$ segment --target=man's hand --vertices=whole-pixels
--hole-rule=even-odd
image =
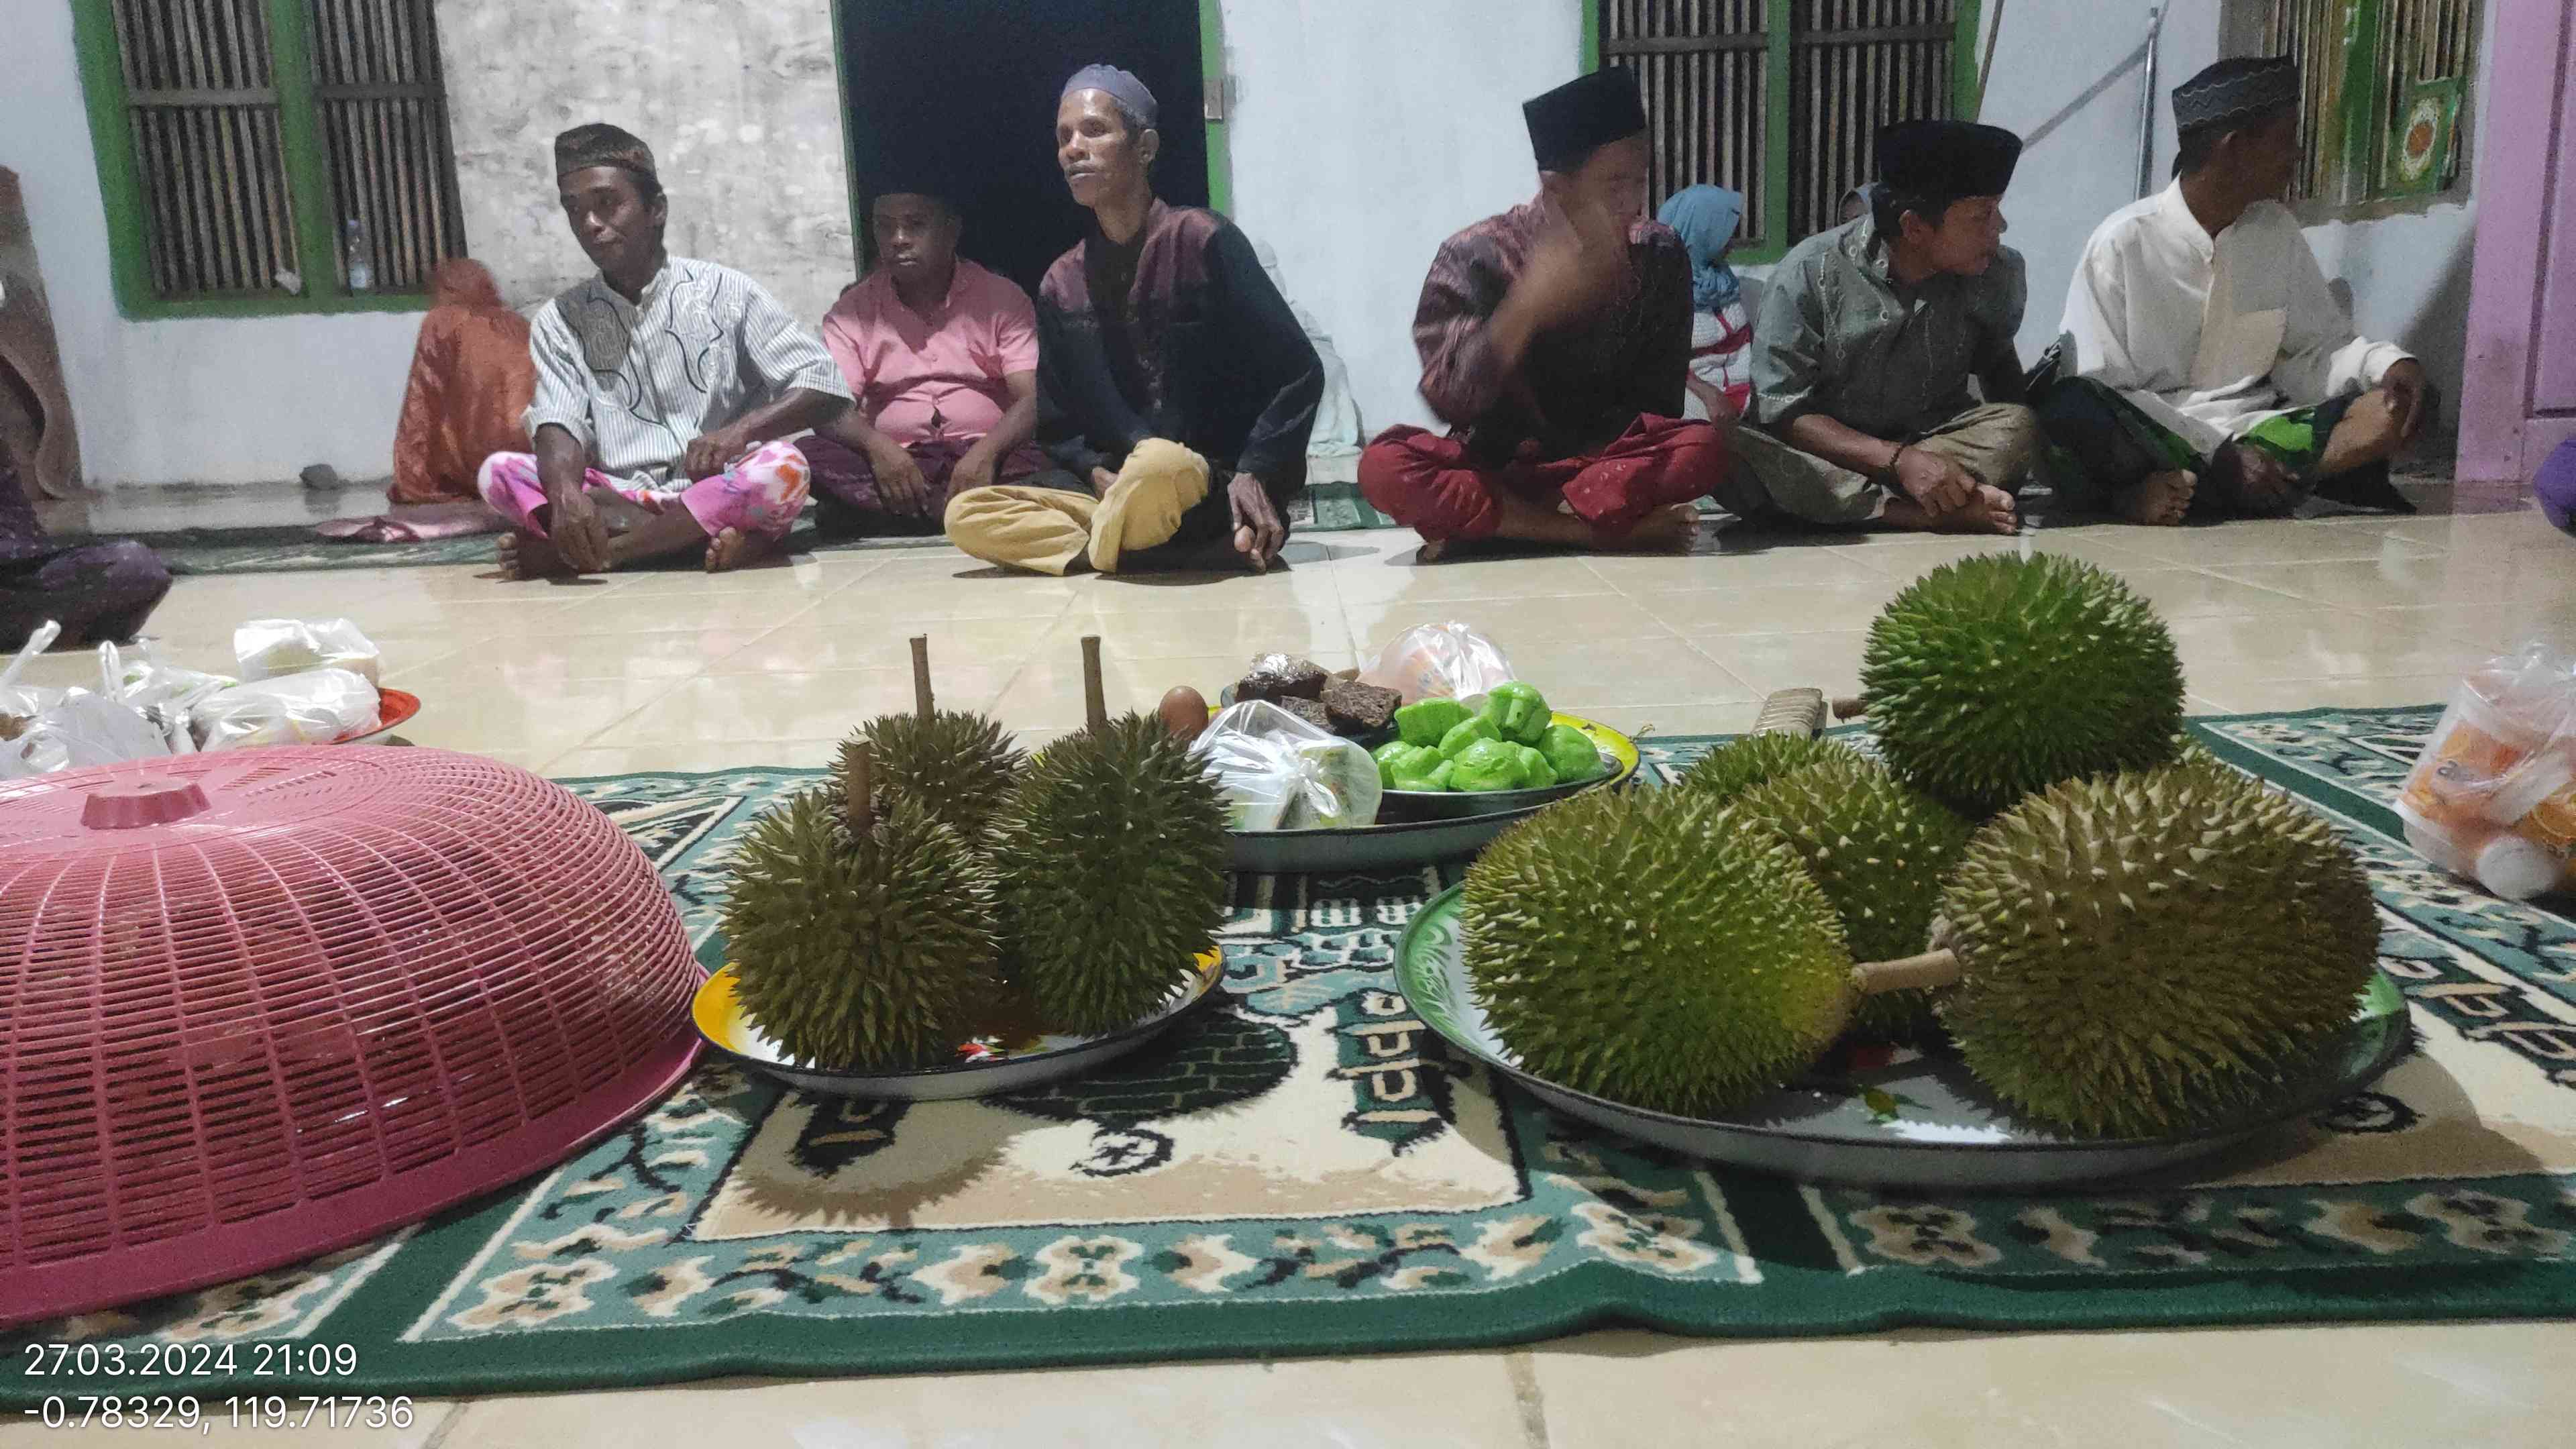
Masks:
[[[546,536],[564,560],[580,573],[603,573],[609,570],[608,532],[604,521],[583,487],[578,485],[559,494],[550,494]]]
[[[732,428],[719,428],[692,440],[687,446],[684,457],[686,472],[692,482],[721,475],[756,445]]]
[[[1091,488],[1096,497],[1105,498],[1114,486],[1118,477],[1117,473],[1104,467],[1096,466],[1090,470],[1089,480]]]
[[[1626,240],[1603,207],[1578,201],[1567,212],[1550,203],[1527,267],[1513,287],[1542,331],[1565,323],[1615,297],[1628,263]]]
[[[2432,420],[2430,384],[2420,363],[2413,359],[2402,359],[2390,367],[2379,384],[2388,391],[2402,440],[2412,443]]]
[[[1228,484],[1228,495],[1235,527],[1234,546],[1258,570],[1265,573],[1284,545],[1287,530],[1278,510],[1258,479],[1248,472],[1237,472]]]
[[[931,507],[930,488],[917,462],[905,448],[879,435],[868,455],[879,502],[892,514],[917,517],[928,516]]]
[[[951,470],[947,484],[947,494],[951,498],[973,489],[992,486],[996,480],[998,459],[994,452],[979,442],[962,455]]]
[[[1899,451],[1893,468],[1901,491],[1931,514],[1945,514],[1966,506],[1977,494],[1978,480],[1957,462],[1908,444]]]

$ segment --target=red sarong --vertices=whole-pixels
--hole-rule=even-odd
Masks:
[[[1641,415],[1622,435],[1597,453],[1547,460],[1536,458],[1533,445],[1501,468],[1478,466],[1467,459],[1464,441],[1408,426],[1391,427],[1364,450],[1357,471],[1362,491],[1372,505],[1432,541],[1490,537],[1500,518],[1499,489],[1550,511],[1561,501],[1576,515],[1611,537],[1623,534],[1654,509],[1711,494],[1726,481],[1730,458],[1724,435],[1710,422]]]

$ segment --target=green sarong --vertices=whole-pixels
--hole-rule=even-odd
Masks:
[[[2154,472],[2182,470],[2213,478],[2211,461],[2119,392],[2091,379],[2056,377],[2054,352],[2032,374],[2031,400],[2048,443],[2048,471],[2060,501],[2072,509],[2110,512],[2114,494]],[[2415,509],[2389,482],[2387,464],[2375,463],[2327,479],[2316,476],[2328,440],[2357,397],[2343,397],[2268,418],[2231,440],[2237,446],[2259,449],[2280,463],[2298,484],[2294,495],[2283,508],[2252,508],[2208,485],[2195,492],[2188,516],[2194,519],[2290,511],[2313,494],[2341,503],[2411,513]]]

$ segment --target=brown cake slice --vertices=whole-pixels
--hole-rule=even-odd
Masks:
[[[1320,700],[1328,675],[1322,668],[1311,661],[1275,653],[1256,657],[1250,670],[1235,686],[1235,701],[1264,700],[1279,702],[1295,699]]]
[[[1292,697],[1272,701],[1277,705],[1318,728],[1331,731],[1333,727],[1325,706],[1317,701],[1309,699]]]
[[[1398,691],[1358,682],[1334,679],[1325,684],[1320,699],[1335,732],[1356,737],[1377,733],[1388,727],[1403,698]]]

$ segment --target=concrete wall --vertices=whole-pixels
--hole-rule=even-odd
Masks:
[[[514,306],[543,301],[590,271],[563,219],[554,185],[551,138],[571,125],[600,119],[626,127],[653,146],[671,202],[667,245],[674,254],[719,261],[760,279],[796,315],[818,318],[851,279],[854,266],[838,72],[829,0],[710,4],[707,0],[619,0],[578,4],[524,0],[440,0],[437,13],[450,90],[450,117],[469,249],[490,266]]]
[[[57,0],[11,0],[0,86],[0,162],[20,174],[90,480],[95,486],[186,481],[229,483],[291,478],[308,463],[327,462],[353,478],[389,472],[390,441],[418,319],[406,313],[237,319],[130,321],[118,316],[110,277],[106,221],[74,52],[70,6]]]
[[[1236,92],[1230,130],[1234,217],[1250,235],[1274,248],[1289,295],[1320,320],[1347,365],[1363,426],[1372,433],[1395,422],[1431,422],[1416,390],[1420,369],[1409,326],[1425,273],[1437,246],[1458,228],[1531,197],[1537,184],[1519,108],[1521,99],[1574,77],[1580,66],[1582,4],[1570,0],[1223,0],[1223,26]]]

